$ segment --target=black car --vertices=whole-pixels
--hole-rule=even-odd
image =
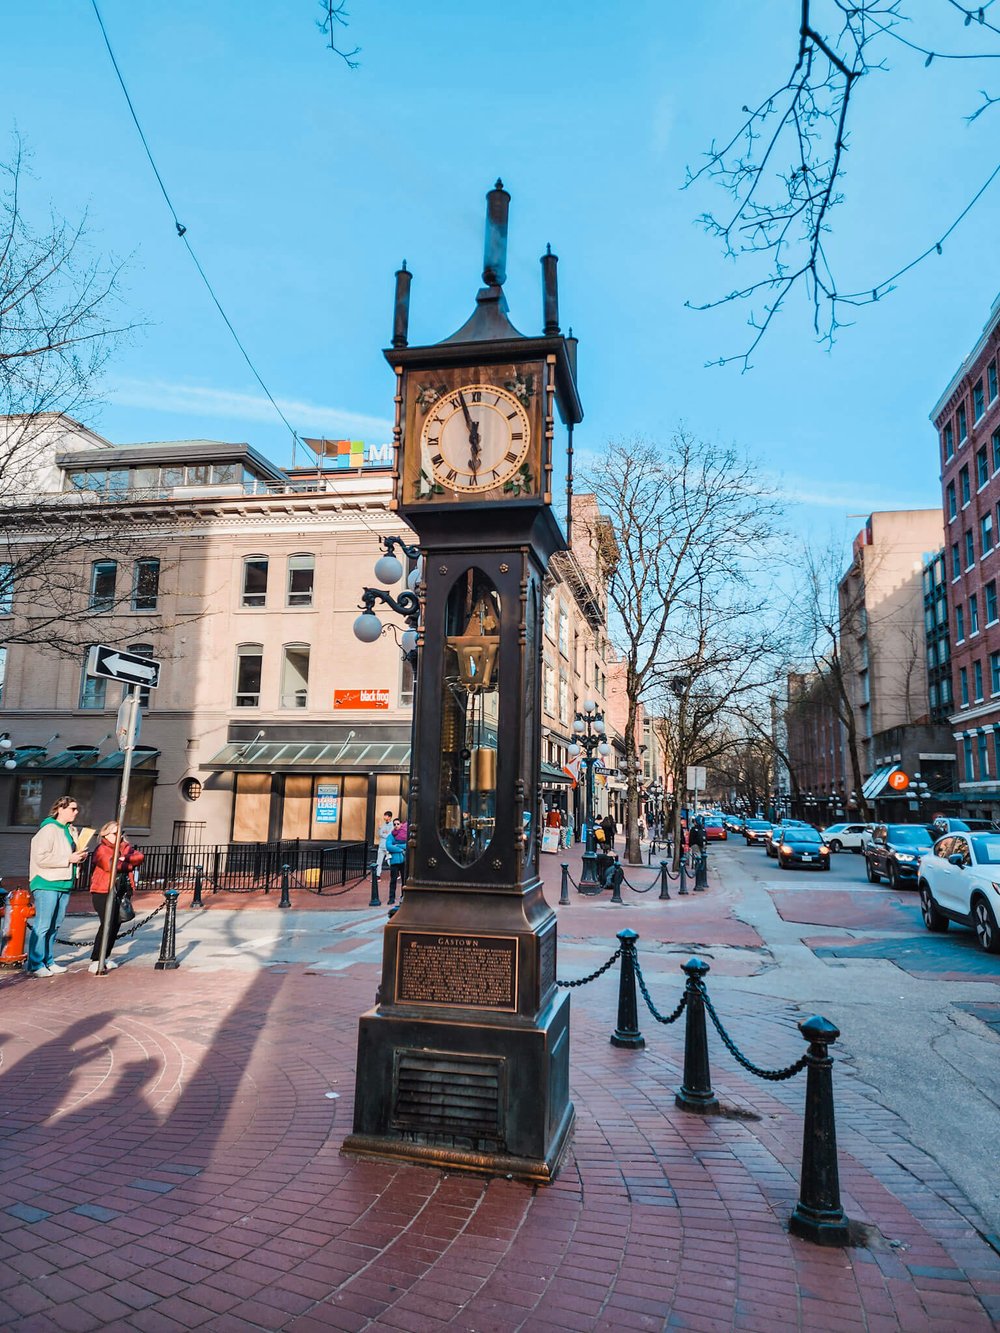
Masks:
[[[934,827],[917,824],[875,824],[865,850],[866,871],[869,882],[876,884],[886,877],[894,889],[908,882],[916,886],[919,857],[932,850],[936,835]]]
[[[772,840],[775,846],[779,868],[786,869],[796,865],[824,870],[830,870],[830,851],[828,846],[814,828],[805,825],[797,826],[786,825],[781,828],[779,838],[777,830]]]
[[[772,828],[771,822],[755,819],[744,820],[743,833],[747,845],[764,844]]]

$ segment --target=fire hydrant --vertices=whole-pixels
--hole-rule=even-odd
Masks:
[[[30,890],[17,888],[7,893],[2,922],[2,950],[0,950],[0,967],[10,968],[21,967],[26,962],[27,954],[25,945],[28,920],[36,914]]]

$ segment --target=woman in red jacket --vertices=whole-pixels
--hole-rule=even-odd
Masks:
[[[101,942],[108,893],[112,885],[111,867],[114,856],[114,846],[118,825],[116,821],[109,821],[100,829],[99,840],[93,856],[90,884],[92,903],[101,923],[93,948],[89,971],[96,974],[99,970],[101,950]],[[123,835],[119,845],[118,873],[129,875],[144,859],[144,854],[131,846]],[[105,956],[105,966],[109,971],[118,965],[109,957],[118,935],[120,924],[118,896],[114,894],[109,925],[109,932]]]

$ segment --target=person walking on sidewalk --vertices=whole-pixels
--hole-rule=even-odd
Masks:
[[[78,813],[78,803],[72,798],[64,795],[57,800],[31,840],[29,858],[29,884],[33,897],[35,914],[30,920],[27,967],[27,976],[48,977],[67,971],[66,967],[55,962],[53,952],[57,934],[64,918],[76,875],[76,868],[85,858],[88,853],[76,849],[76,831],[69,823]]]
[[[604,833],[605,851],[613,851],[615,846],[615,839],[617,832],[617,826],[613,816],[608,812],[601,821],[600,825]]]
[[[390,873],[388,904],[395,904],[397,883],[401,893],[405,878],[406,841],[408,832],[408,825],[400,824],[390,832],[387,841],[387,849],[389,857]]]
[[[376,874],[380,877],[383,869],[389,860],[388,850],[386,844],[388,838],[392,832],[394,827],[398,826],[399,820],[393,818],[390,810],[383,813],[382,821],[377,830],[377,842],[378,848],[376,864]]]
[[[131,846],[123,835],[120,841],[117,875],[112,875],[112,863],[114,856],[114,844],[118,829],[118,823],[113,820],[104,824],[100,830],[99,841],[93,856],[93,865],[90,882],[91,901],[99,920],[99,929],[93,947],[89,972],[96,974],[99,970],[108,892],[112,892],[113,897],[105,956],[106,969],[111,970],[119,966],[110,957],[120,926],[120,891],[127,886],[132,871],[144,860],[144,854]],[[124,877],[126,884],[121,884]]]

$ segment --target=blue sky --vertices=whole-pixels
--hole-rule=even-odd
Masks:
[[[541,329],[539,257],[548,241],[560,257],[561,320],[580,336],[580,378],[586,418],[576,443],[596,456],[609,437],[668,434],[680,421],[699,436],[747,447],[800,503],[795,526],[861,526],[852,516],[876,508],[939,505],[936,443],[927,413],[980,332],[997,289],[996,194],[989,194],[938,257],[920,266],[891,297],[861,311],[830,352],[813,340],[805,306],[793,303],[756,355],[752,373],[704,365],[746,345],[745,311],[731,304],[709,315],[687,311],[683,302],[711,299],[743,279],[696,223],[698,213],[725,205],[711,188],[682,191],[686,166],[738,124],[741,109],[783,81],[797,48],[798,0],[707,0],[692,6],[640,0],[619,7],[582,0],[487,5],[466,0],[354,0],[345,42],[364,48],[354,73],[323,47],[313,0],[100,0],[101,11],[157,162],[194,246],[269,388],[301,434],[387,438],[393,385],[380,351],[390,339],[393,272],[404,255],[414,272],[410,341],[438,341],[466,320],[480,279],[484,192],[500,174],[513,194],[507,291],[514,324],[526,333]],[[6,0],[1,127],[20,131],[32,154],[31,207],[75,216],[87,209],[93,245],[128,260],[127,308],[146,325],[114,359],[105,384],[106,407],[91,424],[114,441],[200,437],[247,440],[279,462],[289,462],[288,436],[248,372],[184,251],[137,139],[88,0]],[[891,52],[892,71],[864,81],[854,117],[844,199],[829,246],[845,287],[866,287],[898,268],[943,230],[996,165],[996,112],[966,124],[992,71],[911,56],[901,46]],[[957,48],[968,36],[940,5],[938,39]]]

